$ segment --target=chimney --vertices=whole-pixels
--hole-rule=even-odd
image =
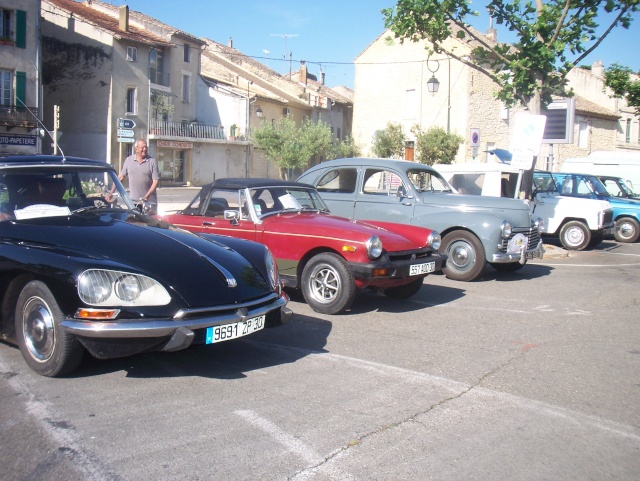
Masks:
[[[597,77],[600,78],[604,78],[604,71],[603,62],[600,60],[595,60],[593,64],[591,70],[592,74]]]
[[[302,65],[300,66],[299,75],[299,81],[304,84],[307,84],[307,69],[306,65]]]
[[[493,28],[490,28],[487,30],[486,37],[492,41],[497,43],[497,30]]]
[[[128,31],[129,29],[129,7],[126,5],[122,5],[124,6],[119,7],[119,29],[123,31]]]
[[[228,45],[226,45],[230,48],[233,48],[233,42],[232,37],[229,37],[228,41]]]
[[[325,72],[321,72],[320,75],[320,81],[321,85],[325,85]]]

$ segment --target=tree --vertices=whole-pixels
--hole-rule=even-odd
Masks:
[[[344,141],[339,141],[331,148],[329,153],[326,156],[327,160],[335,159],[340,158],[350,158],[359,157],[361,154],[361,150],[354,140],[352,136],[348,136]]]
[[[613,97],[618,98],[623,98],[629,107],[635,108],[636,115],[640,117],[640,80],[632,80],[631,75],[634,72],[629,68],[615,63],[605,70],[605,85],[611,89],[614,93]]]
[[[311,158],[315,155],[325,155],[329,152],[332,145],[332,137],[330,128],[322,122],[314,123],[306,118],[300,128],[296,127],[295,121],[289,117],[284,117],[273,123],[265,122],[253,130],[252,139],[258,148],[264,149],[265,156],[274,161],[280,169],[280,178],[287,179],[287,169],[303,168],[307,166]]]
[[[417,152],[416,159],[423,164],[432,165],[436,163],[449,164],[454,160],[460,146],[464,141],[463,137],[459,135],[448,133],[442,127],[431,127],[425,133],[419,125],[415,125],[411,130],[416,137],[416,148]]]
[[[596,48],[615,26],[629,28],[633,13],[639,10],[640,0],[551,0],[546,2],[539,0],[491,0],[486,8],[499,25],[504,25],[517,39],[512,45],[491,42],[468,24],[467,19],[478,14],[467,0],[399,0],[394,8],[382,10],[386,27],[391,29],[397,39],[417,42],[427,40],[429,52],[442,53],[482,73],[494,81],[497,87],[496,97],[509,106],[519,104],[527,106],[531,114],[541,114],[541,108],[552,102],[552,94],[564,94],[569,71]],[[444,45],[448,38],[456,38],[462,42],[469,42],[472,54],[461,53]],[[533,168],[526,172],[524,185],[530,198]],[[607,17],[608,24],[601,34],[597,33],[600,27],[598,15]]]
[[[398,123],[389,122],[384,130],[377,131],[374,141],[373,152],[377,157],[386,158],[401,158],[403,154],[404,150],[405,135],[402,126]]]

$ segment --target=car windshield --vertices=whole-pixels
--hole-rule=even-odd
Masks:
[[[328,208],[315,189],[301,187],[285,186],[274,186],[251,189],[251,194],[252,204],[259,218],[276,213],[288,211],[302,211],[306,210],[322,212],[329,212]]]
[[[0,221],[17,220],[68,215],[97,209],[133,210],[134,205],[114,172],[108,169],[71,166],[59,167],[43,166],[35,168],[13,168],[0,171]]]
[[[412,168],[407,170],[407,176],[418,192],[452,192],[452,188],[439,173],[431,170]]]

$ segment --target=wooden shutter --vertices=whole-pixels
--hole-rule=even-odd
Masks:
[[[26,20],[27,12],[20,10],[16,10],[16,32],[15,43],[16,47],[21,48],[26,48],[27,26]]]

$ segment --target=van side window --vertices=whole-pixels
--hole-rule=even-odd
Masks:
[[[351,193],[355,192],[356,184],[357,172],[355,168],[342,168],[331,170],[323,175],[318,183],[317,188],[318,192],[330,192]]]
[[[483,173],[467,173],[463,174],[454,174],[450,182],[451,186],[455,188],[458,193],[468,195],[481,195],[485,176]]]

